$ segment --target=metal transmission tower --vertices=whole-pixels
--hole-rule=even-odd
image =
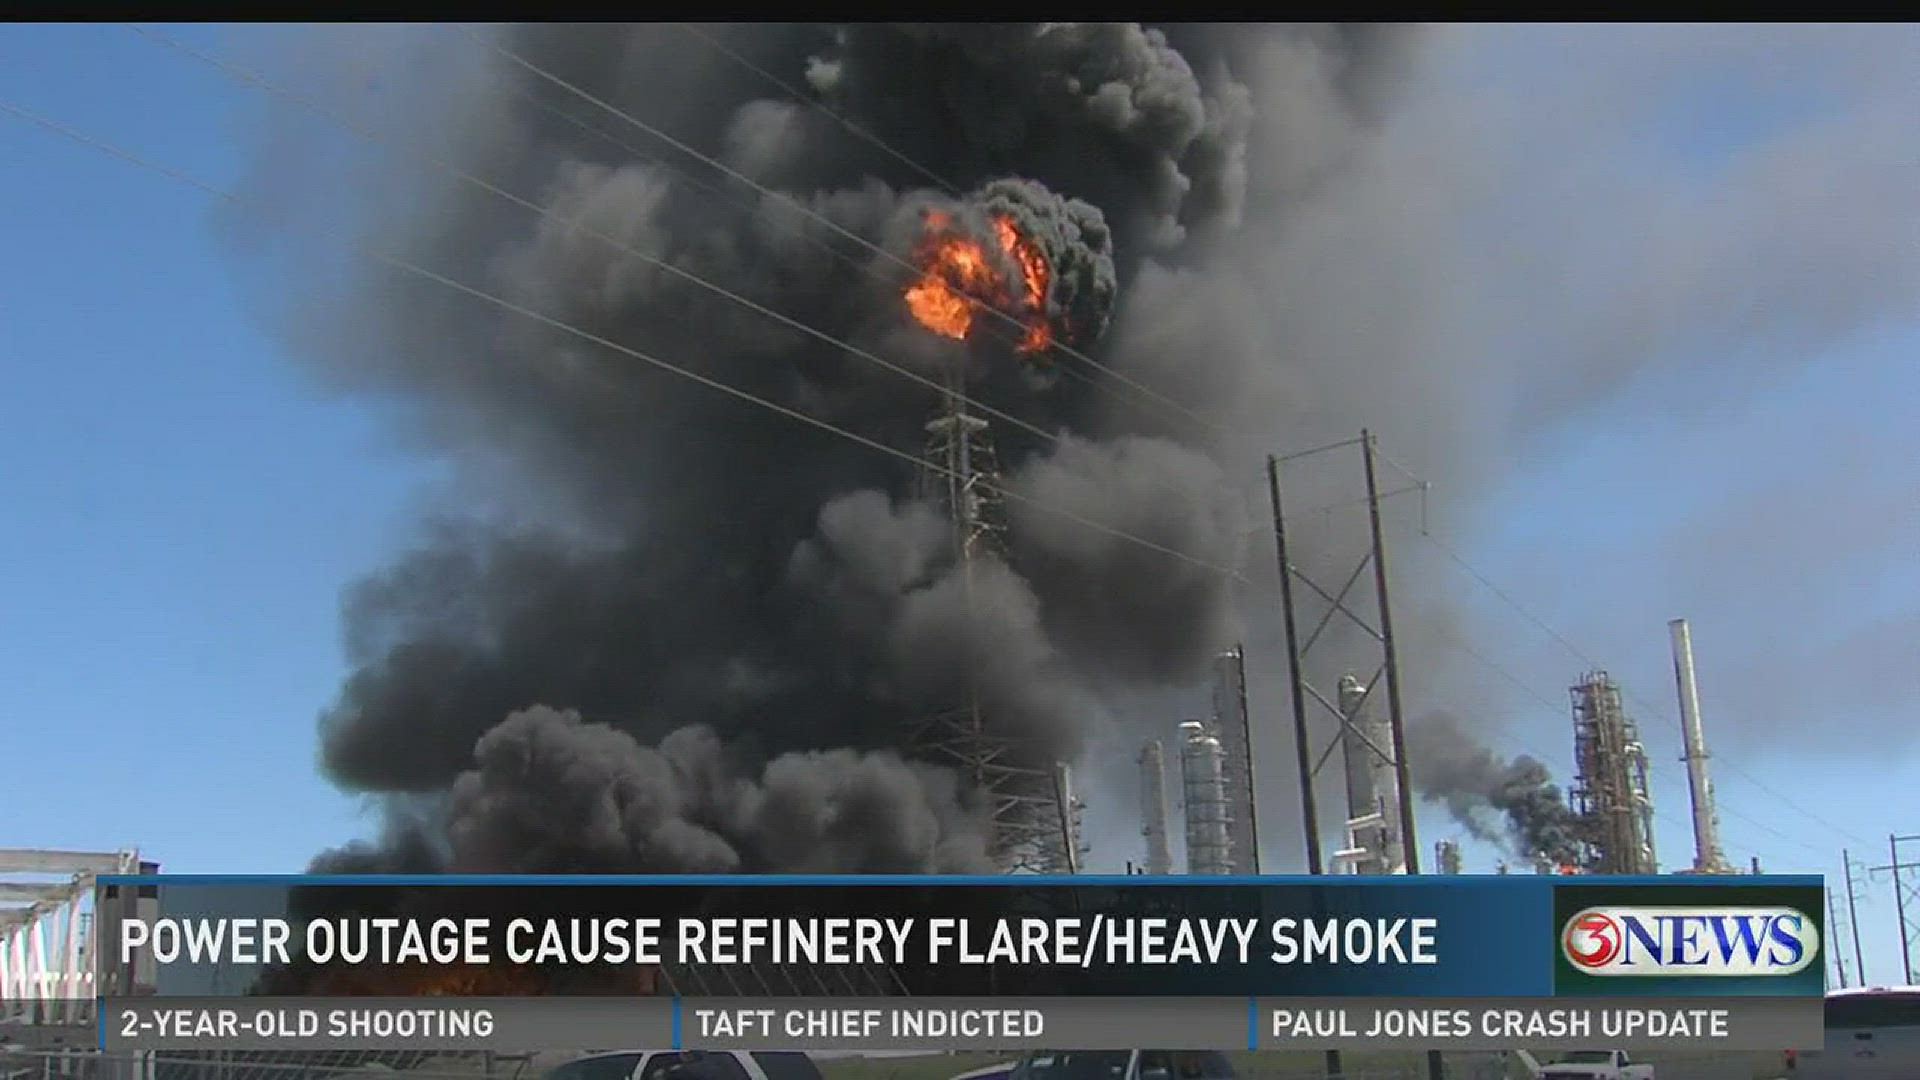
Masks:
[[[1379,666],[1359,686],[1350,705],[1361,710],[1385,680],[1388,745],[1380,748],[1391,768],[1397,803],[1385,817],[1396,822],[1404,872],[1419,873],[1412,790],[1406,754],[1401,686],[1388,585],[1389,576],[1381,508],[1382,500],[1402,493],[1427,491],[1427,484],[1388,461],[1409,483],[1383,494],[1377,476],[1378,453],[1373,435],[1364,429],[1357,438],[1283,456],[1269,455],[1267,469],[1287,652],[1303,820],[1310,873],[1325,873],[1314,791],[1314,777],[1342,739],[1337,738],[1316,755],[1306,719],[1309,698],[1338,720],[1342,738],[1354,728],[1350,714],[1310,683],[1305,666],[1312,649],[1336,614],[1343,616],[1379,647]],[[1326,588],[1296,566],[1290,555],[1281,479],[1282,464],[1356,445],[1360,448],[1369,522],[1369,549],[1337,588]],[[1318,621],[1302,641],[1295,595],[1295,584],[1305,587],[1327,604]],[[1347,601],[1356,583],[1371,568],[1377,623],[1358,613]],[[1445,1074],[1441,1052],[1428,1051],[1427,1061],[1430,1080],[1442,1080]],[[1327,1051],[1326,1064],[1329,1076],[1342,1075],[1339,1051]]]
[[[1385,493],[1379,491],[1376,462],[1381,459],[1372,435],[1364,430],[1358,438],[1284,456],[1268,456],[1267,470],[1280,579],[1303,814],[1310,873],[1325,873],[1313,781],[1335,748],[1353,740],[1371,748],[1392,776],[1392,804],[1383,817],[1395,826],[1404,872],[1418,873],[1412,789],[1406,760],[1398,654],[1393,633],[1385,542],[1380,510],[1383,499],[1402,493],[1427,490],[1425,484],[1407,473],[1410,484]],[[1319,583],[1293,563],[1288,547],[1288,520],[1283,506],[1281,468],[1285,463],[1356,445],[1361,449],[1369,522],[1369,549],[1335,589]],[[1342,616],[1378,647],[1379,663],[1365,679],[1353,677],[1345,702],[1338,703],[1316,688],[1305,670],[1311,653],[1336,615]],[[1316,702],[1339,723],[1341,736],[1316,753],[1307,722],[1308,701]],[[1317,622],[1302,640],[1294,586],[1303,586],[1326,604]],[[1373,746],[1382,733],[1358,722],[1383,684],[1385,691],[1385,745]],[[1369,619],[1348,602],[1356,585],[1371,568],[1376,617]]]
[[[989,854],[1007,872],[1070,873],[1078,863],[1078,830],[1072,793],[1058,766],[1038,767],[1009,758],[1013,742],[996,728],[980,700],[972,656],[967,656],[964,700],[931,718],[920,732],[925,748],[953,761],[988,802],[993,825]],[[979,560],[1004,554],[1004,515],[999,494],[1000,472],[987,420],[968,413],[961,393],[945,394],[940,412],[924,426],[928,437],[921,474],[921,498],[944,513],[952,526],[952,549],[969,609],[973,602],[973,582]]]
[[[1605,671],[1588,672],[1571,689],[1576,777],[1569,794],[1571,806],[1583,823],[1583,870],[1604,874],[1651,875],[1657,873],[1647,757],[1634,724],[1623,709],[1620,688]]]
[[[1227,799],[1231,874],[1250,875],[1260,872],[1258,825],[1250,716],[1248,707],[1243,647],[1236,645],[1214,657],[1212,687],[1212,729],[1223,750],[1223,776]]]
[[[1890,864],[1870,868],[1870,873],[1891,875],[1901,947],[1903,985],[1913,985],[1915,967],[1920,958],[1915,955],[1920,948],[1920,862],[1901,862],[1901,845],[1920,843],[1920,835],[1889,835]]]

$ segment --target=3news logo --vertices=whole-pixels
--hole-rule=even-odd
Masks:
[[[1567,919],[1560,933],[1561,954],[1580,974],[1603,977],[1786,977],[1807,969],[1819,956],[1820,927],[1797,908],[1782,906],[1596,906],[1583,909]]]

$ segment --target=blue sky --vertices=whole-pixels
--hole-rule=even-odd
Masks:
[[[204,196],[11,119],[0,119],[0,364],[0,669],[13,751],[4,846],[140,849],[180,873],[297,871],[314,851],[367,829],[370,818],[316,775],[314,721],[342,676],[337,634],[340,587],[403,543],[432,469],[392,446],[363,404],[317,392],[284,357],[219,247]],[[1621,679],[1655,755],[1663,862],[1677,864],[1690,847],[1664,623],[1682,614],[1693,621],[1727,849],[1777,870],[1837,874],[1843,845],[1869,864],[1886,862],[1888,832],[1920,833],[1916,741],[1890,737],[1919,700],[1910,662],[1875,687],[1851,683],[1863,635],[1915,627],[1920,439],[1912,422],[1920,328],[1895,324],[1826,338],[1784,363],[1763,350],[1696,359],[1735,364],[1752,389],[1709,399],[1685,376],[1643,370],[1537,435],[1522,466],[1476,500],[1487,509],[1457,545],[1509,593]],[[244,168],[237,131],[249,91],[118,26],[0,28],[0,97],[219,184],[232,184]],[[1651,124],[1666,168],[1707,181],[1744,147],[1827,107],[1821,89],[1752,78],[1738,57],[1666,89]],[[1464,576],[1476,644],[1527,689],[1490,677],[1488,706],[1506,717],[1506,750],[1528,750],[1565,772],[1565,685],[1587,664]],[[1871,977],[1897,978],[1891,893],[1876,880],[1861,911]],[[1743,723],[1757,695],[1792,706],[1767,729]],[[221,31],[197,27],[176,34],[214,44]],[[1487,48],[1510,59],[1515,44],[1497,38]],[[1755,523],[1730,541],[1725,521]]]

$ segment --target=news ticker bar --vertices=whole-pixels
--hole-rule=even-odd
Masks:
[[[1785,997],[1705,998],[1677,998],[908,998],[824,999],[768,998],[231,998],[107,999],[100,1016],[102,1049],[109,1051],[424,1049],[517,1052],[615,1047],[726,1050],[1036,1050],[1049,1049],[1290,1050],[1410,1048],[1467,1050],[1698,1047],[1772,1051],[1819,1048],[1823,1041],[1823,1000]]]
[[[99,878],[96,987],[110,997],[329,997],[353,992],[421,996],[454,984],[489,993],[540,996],[711,996],[1110,997],[1524,998],[1822,996],[1825,894],[1818,878],[1717,877],[1625,879],[1570,876],[1235,878],[950,878],[935,876],[790,878],[726,876],[647,878]]]

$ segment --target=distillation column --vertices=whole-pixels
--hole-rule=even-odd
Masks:
[[[1233,873],[1228,802],[1224,771],[1224,751],[1219,741],[1200,720],[1181,723],[1183,796],[1185,807],[1188,873],[1225,875]]]
[[[1347,845],[1333,856],[1339,872],[1362,874],[1405,873],[1405,858],[1400,840],[1398,823],[1399,787],[1391,751],[1391,728],[1370,706],[1371,697],[1356,676],[1343,676],[1338,687],[1338,701],[1343,719],[1341,742],[1348,798]]]

